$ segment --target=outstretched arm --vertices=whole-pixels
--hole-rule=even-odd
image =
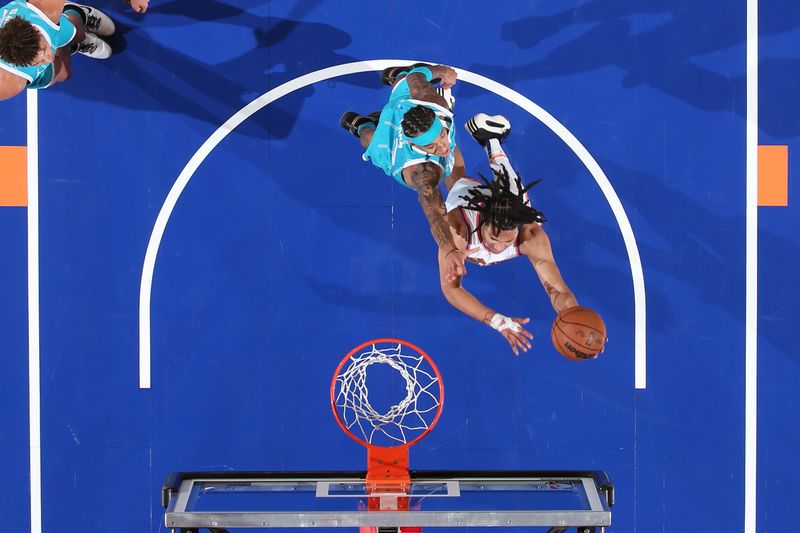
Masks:
[[[440,251],[444,254],[448,265],[447,274],[452,279],[465,275],[464,258],[466,254],[455,246],[449,226],[444,218],[445,212],[445,205],[439,189],[438,184],[442,171],[440,167],[432,163],[424,163],[411,166],[403,170],[403,175],[406,183],[416,190],[421,207],[430,225],[431,231]]]
[[[427,101],[449,109],[449,103],[440,95],[436,91],[434,87],[426,78],[422,73],[416,72],[407,75],[406,79],[412,99]],[[448,89],[455,84],[457,77],[455,70],[450,67],[443,65],[438,65],[430,67],[433,78],[439,78],[441,86]]]
[[[523,228],[523,242],[519,249],[531,262],[548,296],[555,311],[559,312],[566,308],[579,305],[577,300],[564,281],[556,264],[548,236],[542,228],[534,223]]]
[[[491,327],[497,331],[506,339],[515,355],[519,355],[519,350],[528,351],[531,347],[531,340],[534,336],[521,326],[529,322],[529,318],[511,318],[498,313],[485,305],[463,287],[460,278],[453,280],[447,278],[445,274],[447,266],[440,249],[439,256],[440,282],[442,291],[448,302],[461,312]]]

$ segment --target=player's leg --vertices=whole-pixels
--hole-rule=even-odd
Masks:
[[[366,116],[361,115],[351,111],[344,113],[340,119],[340,126],[358,138],[362,147],[366,149],[370,144],[380,116],[380,111],[376,111]]]
[[[517,182],[517,176],[508,158],[501,145],[510,132],[511,126],[507,118],[500,115],[490,116],[481,113],[476,115],[465,124],[466,129],[471,135],[485,150],[494,174],[506,172],[513,187]]]
[[[100,36],[107,37],[115,34],[115,25],[112,19],[107,15],[98,9],[90,6],[73,2],[66,2],[64,6],[64,12],[68,17],[70,13],[80,16],[85,31]]]
[[[95,34],[90,31],[88,23],[90,19],[81,7],[89,7],[76,4],[66,3],[64,10],[64,14],[76,28],[76,34],[66,47],[70,53],[78,53],[96,59],[108,59],[112,54],[112,50],[109,44]],[[109,23],[111,19],[99,19],[99,11],[93,9],[94,18],[98,20],[108,20]],[[104,32],[108,30],[107,25],[102,26]],[[100,23],[95,23],[96,26],[101,27]]]
[[[76,10],[64,8],[64,13],[65,15],[76,29],[76,34],[67,46],[71,46],[76,45],[84,41],[86,36],[85,27],[82,18]]]
[[[59,50],[52,65],[53,71],[53,78],[50,85],[57,83],[66,81],[71,78],[72,74],[71,61],[71,55],[67,52],[62,52],[61,50],[68,50],[65,48],[60,50]]]

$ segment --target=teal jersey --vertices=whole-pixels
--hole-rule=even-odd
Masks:
[[[392,91],[388,103],[384,106],[370,144],[362,157],[365,161],[369,161],[400,183],[407,186],[402,175],[403,168],[427,162],[433,163],[442,168],[444,177],[452,173],[456,143],[452,112],[445,108],[434,103],[412,99],[405,79],[396,84]],[[447,156],[434,156],[426,153],[413,146],[404,136],[401,125],[402,120],[406,111],[418,105],[422,105],[431,108],[437,115],[448,132],[450,143],[450,151]]]
[[[76,29],[66,16],[62,14],[58,24],[49,19],[44,13],[35,6],[23,0],[14,0],[0,8],[0,27],[4,26],[11,18],[19,17],[31,23],[45,38],[53,52],[69,43],[75,35]],[[25,79],[28,83],[28,88],[40,89],[48,87],[52,82],[54,71],[52,64],[32,66],[20,66],[12,65],[0,59],[0,69],[8,71]]]

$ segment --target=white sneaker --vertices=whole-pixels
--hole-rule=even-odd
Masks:
[[[503,142],[510,132],[511,128],[509,120],[505,117],[501,115],[491,116],[481,113],[479,113],[469,120],[464,126],[470,134],[481,146],[491,139],[496,139]]]
[[[85,16],[85,30],[100,36],[110,36],[114,34],[115,30],[115,25],[111,18],[98,9],[90,6],[71,2],[67,2],[64,9],[73,8],[81,10]]]
[[[83,42],[78,45],[77,52],[83,55],[96,59],[108,59],[112,54],[112,50],[111,46],[99,37],[91,33],[86,33],[86,36]]]

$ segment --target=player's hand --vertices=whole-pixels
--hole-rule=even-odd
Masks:
[[[467,253],[467,251],[454,248],[444,255],[445,271],[446,280],[451,282],[456,281],[467,274],[464,263]]]
[[[134,12],[139,13],[144,13],[148,8],[149,0],[125,0],[131,7]]]
[[[488,324],[503,336],[509,344],[514,354],[518,356],[520,351],[527,352],[531,347],[531,341],[534,335],[521,326],[530,322],[530,318],[514,318],[495,313]]]
[[[439,78],[441,87],[446,89],[450,88],[454,86],[457,80],[457,74],[455,70],[451,67],[444,65],[436,65],[434,69],[433,78]]]
[[[520,351],[526,352],[531,349],[531,341],[534,335],[524,328],[523,329],[522,324],[527,324],[530,319],[528,318],[511,318],[517,325],[518,323],[517,329],[511,328],[505,329],[500,331],[501,335],[506,339],[515,355],[518,356]]]

